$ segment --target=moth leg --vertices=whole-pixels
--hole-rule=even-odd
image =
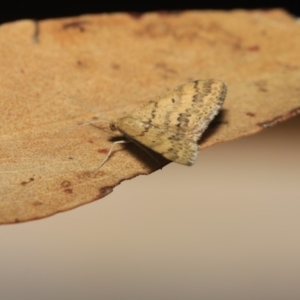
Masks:
[[[108,159],[111,154],[111,153],[113,149],[116,144],[126,143],[130,143],[130,141],[126,140],[119,140],[121,141],[117,141],[112,144],[108,153],[98,168],[93,171],[94,172],[100,169]]]

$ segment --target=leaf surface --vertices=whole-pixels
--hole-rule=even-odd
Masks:
[[[140,105],[189,81],[210,78],[221,79],[227,83],[228,94],[220,115],[205,133],[200,142],[200,149],[254,133],[300,114],[300,26],[296,19],[281,10],[261,11],[236,10],[231,12],[213,11],[190,11],[174,14],[147,13],[138,17],[128,14],[112,14],[92,15],[36,22],[27,20],[4,24],[0,28],[0,109],[1,113],[0,144],[0,223],[12,223],[42,218],[101,198],[108,194],[123,180],[155,171],[167,162],[158,163],[153,157],[133,144],[118,145],[103,167],[93,172],[101,163],[115,138],[105,122],[81,127],[76,125],[90,121],[120,118]],[[74,101],[68,97],[79,99]]]

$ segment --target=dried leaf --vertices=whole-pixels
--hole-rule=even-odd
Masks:
[[[230,12],[206,11],[191,11],[175,14],[148,13],[139,17],[123,14],[87,16],[37,22],[26,20],[2,25],[0,29],[1,50],[0,57],[1,96],[0,101],[1,120],[0,137],[1,142],[0,153],[0,223],[12,223],[40,218],[73,208],[103,197],[122,181],[143,174],[148,174],[158,169],[162,165],[133,144],[118,146],[104,166],[95,172],[91,172],[101,163],[112,143],[112,133],[105,129],[107,123],[75,127],[80,123],[97,119],[104,120],[103,113],[112,119],[121,117],[140,105],[180,85],[192,80],[214,78],[224,80],[228,86],[228,95],[221,113],[200,142],[201,148],[254,133],[283,121],[300,113],[300,28],[296,20],[282,10],[262,11],[249,11],[238,10]],[[69,99],[66,95],[79,99],[84,105]],[[89,109],[90,105],[101,113]]]

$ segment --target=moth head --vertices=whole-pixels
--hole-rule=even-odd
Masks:
[[[113,120],[110,122],[110,126],[109,126],[111,131],[114,131],[118,130],[117,122]]]

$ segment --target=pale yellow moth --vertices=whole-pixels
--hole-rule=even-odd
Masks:
[[[127,139],[119,141],[113,143],[107,155],[102,162],[98,169],[107,161],[115,144],[122,143],[132,142],[148,148],[160,154],[167,159],[174,162],[185,165],[193,165],[198,155],[199,147],[198,142],[201,136],[209,124],[218,113],[225,99],[227,90],[226,84],[219,80],[209,79],[190,82],[180,86],[164,95],[152,100],[136,109],[124,117],[110,121],[110,128],[113,132],[117,130]]]

